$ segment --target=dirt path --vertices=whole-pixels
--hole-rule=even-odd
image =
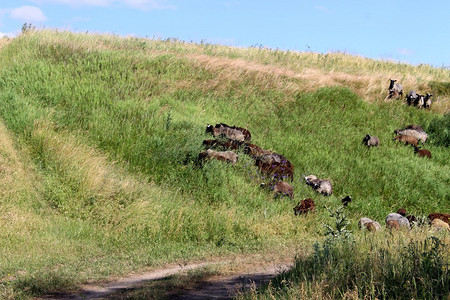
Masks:
[[[275,265],[256,270],[250,271],[221,278],[210,280],[204,283],[201,287],[186,291],[182,291],[176,295],[172,295],[171,299],[184,300],[215,299],[230,299],[238,294],[250,291],[268,282],[277,276],[282,271],[288,268],[288,265],[282,264],[284,265]]]
[[[238,272],[234,270],[233,274],[224,276],[216,276],[204,281],[187,290],[179,289],[170,292],[169,299],[229,299],[239,293],[244,292],[268,282],[283,270],[289,268],[287,263],[272,264],[264,266],[258,266],[254,269],[244,268],[248,270]],[[38,299],[127,299],[126,292],[130,290],[137,289],[149,283],[159,281],[172,275],[185,273],[187,271],[209,266],[215,266],[230,263],[228,260],[223,262],[215,262],[191,264],[182,266],[171,267],[142,274],[118,279],[105,284],[87,285],[82,286],[78,292],[71,294],[56,294],[44,296]]]

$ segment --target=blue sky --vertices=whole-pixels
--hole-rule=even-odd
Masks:
[[[432,0],[428,1],[412,0],[347,0],[326,0],[320,1],[304,0],[255,1],[233,0],[57,0],[0,0],[0,35],[17,35],[25,22],[34,24],[37,28],[47,28],[96,33],[107,33],[155,38],[176,38],[186,41],[217,43],[226,45],[244,47],[258,45],[285,50],[308,51],[327,53],[339,51],[377,59],[386,59],[414,64],[428,64],[438,67],[450,67],[450,0]]]

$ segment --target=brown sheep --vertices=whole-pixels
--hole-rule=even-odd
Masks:
[[[238,159],[238,155],[232,151],[217,151],[209,149],[206,150],[201,152],[198,157],[200,162],[202,162],[206,160],[209,160],[214,159],[231,163],[234,165],[237,161]]]
[[[269,154],[274,153],[271,151],[262,149],[262,148],[254,144],[248,143],[244,143],[243,150],[245,154],[249,155],[254,158],[265,154]]]
[[[399,135],[395,137],[394,140],[396,140],[405,144],[409,144],[415,146],[413,147],[417,147],[418,141],[414,136],[406,135]]]
[[[450,220],[449,222],[450,214],[436,213],[432,213],[428,215],[428,219],[431,221],[433,221],[435,219],[439,219],[445,222],[450,225]]]
[[[429,150],[425,149],[420,149],[419,147],[415,147],[415,153],[416,153],[420,156],[418,157],[423,157],[432,158],[431,153]]]
[[[400,227],[399,223],[397,222],[399,221],[394,220],[391,220],[387,221],[387,225],[386,223],[387,228],[392,229],[399,229]]]
[[[294,197],[294,190],[292,186],[288,183],[283,181],[279,182],[277,182],[274,186],[274,191],[275,197],[285,195],[291,198],[292,200]]]
[[[203,145],[207,147],[208,148],[212,148],[224,150],[232,149],[233,150],[237,150],[241,147],[242,143],[238,141],[234,140],[215,140],[209,139],[203,141]]]
[[[376,231],[381,230],[381,228],[380,224],[376,221],[374,221],[369,218],[366,218],[364,217],[359,220],[358,225],[360,229],[365,229],[369,231]]]
[[[399,135],[409,135],[414,137],[419,141],[423,143],[425,143],[427,140],[428,136],[427,134],[420,126],[416,125],[411,125],[409,126],[416,127],[415,129],[413,128],[399,129],[394,130],[394,134]]]
[[[251,135],[249,131],[247,129],[239,127],[234,126],[230,126],[226,124],[222,123],[218,124],[217,124],[213,127],[214,126],[208,124],[206,128],[206,133],[212,133],[214,137],[224,136],[225,137],[231,140],[234,140],[242,142],[251,140]]]
[[[255,161],[255,165],[259,168],[260,172],[265,174],[271,177],[275,180],[284,180],[288,178],[292,181],[294,178],[294,167],[292,163],[288,161],[285,157],[277,153],[269,153],[261,155],[256,157]]]
[[[419,125],[413,124],[409,125],[408,125],[404,128],[407,129],[411,129],[419,131],[424,132],[423,128]]]
[[[316,206],[314,202],[311,198],[306,198],[308,199],[305,199],[300,202],[298,202],[297,206],[293,208],[294,212],[295,215],[306,214],[310,213],[308,212],[313,212],[316,210]]]

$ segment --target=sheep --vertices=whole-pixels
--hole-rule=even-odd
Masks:
[[[379,138],[375,136],[367,135],[363,138],[363,144],[369,147],[370,148],[372,146],[379,146],[380,144]]]
[[[412,128],[398,129],[394,130],[394,133],[398,135],[407,135],[414,136],[417,140],[423,142],[421,143],[425,143],[428,137],[427,133],[418,125],[408,125],[414,128]]]
[[[426,109],[429,109],[431,106],[432,102],[431,97],[434,95],[427,93],[426,94],[424,100],[424,106],[422,106]]]
[[[310,175],[305,177],[306,183],[307,184],[313,187],[313,189],[322,194],[326,196],[328,196],[332,194],[332,186],[330,181],[328,180],[319,179],[314,175]]]
[[[392,98],[394,95],[396,99],[399,99],[401,95],[402,97],[403,95],[403,88],[401,84],[399,83],[395,83],[397,80],[390,79],[389,92],[388,98]]]
[[[285,195],[291,198],[292,200],[294,197],[294,190],[292,186],[289,183],[282,181],[277,183],[274,186],[274,191],[275,197]]]
[[[401,209],[398,209],[397,213],[406,218],[407,218],[411,225],[413,222],[417,222],[417,218],[413,215],[408,215],[406,211],[407,210],[403,208],[399,208]]]
[[[272,179],[277,180],[283,180],[288,178],[292,181],[294,178],[294,167],[292,163],[288,161],[285,157],[277,153],[273,152],[272,153],[268,153],[255,157],[255,165],[259,168],[260,172],[272,177]]]
[[[245,154],[249,155],[254,158],[265,154],[269,154],[274,153],[271,151],[262,149],[262,148],[254,144],[248,143],[244,143],[244,145],[243,150]]]
[[[408,95],[406,99],[408,105],[410,105],[410,106],[415,104],[418,97],[417,93],[413,90],[411,90],[408,94]]]
[[[425,97],[424,95],[420,95],[418,94],[416,99],[415,100],[414,105],[418,107],[419,108],[423,108],[425,103]]]
[[[410,229],[410,223],[407,218],[397,213],[391,213],[387,215],[386,220],[385,220],[388,227],[393,228],[397,228],[404,227],[408,229]]]
[[[360,229],[365,229],[372,232],[373,231],[377,231],[381,230],[381,226],[377,221],[373,221],[373,220],[369,218],[364,217],[359,220],[358,225]]]
[[[343,205],[343,206],[347,206],[352,200],[351,196],[346,196],[345,198],[341,199],[341,201]]]
[[[428,215],[428,219],[431,221],[433,221],[435,219],[439,219],[445,222],[450,225],[450,220],[449,222],[450,216],[450,214],[436,213],[431,213]]]
[[[232,151],[217,151],[209,149],[205,150],[200,153],[198,158],[200,162],[207,160],[215,159],[231,163],[234,165],[237,161],[239,156],[235,153]]]
[[[293,209],[296,216],[302,214],[308,214],[309,212],[313,212],[316,210],[316,206],[314,202],[310,197],[299,202],[298,203]]]
[[[415,154],[416,152],[419,156],[420,157],[426,157],[431,159],[432,158],[431,153],[429,150],[425,149],[421,149],[418,147],[414,147],[415,149]]]
[[[399,135],[395,137],[394,140],[396,140],[400,142],[402,142],[406,145],[407,144],[414,145],[412,146],[417,147],[418,141],[414,136],[408,135]]]
[[[433,230],[434,231],[438,231],[445,230],[450,231],[450,225],[447,223],[439,219],[435,219],[431,222],[431,226]]]
[[[410,125],[408,125],[404,128],[407,129],[411,129],[422,132],[425,132],[421,126],[420,125],[412,124]]]
[[[390,220],[386,222],[386,224],[387,228],[392,229],[400,229],[400,225],[398,221],[396,220]]]
[[[227,149],[238,150],[242,145],[242,143],[238,141],[234,140],[215,140],[207,139],[209,140],[204,140],[202,144],[207,147],[210,148],[218,149],[223,150],[229,150]]]
[[[206,128],[206,133],[211,133],[215,137],[224,137],[230,140],[234,140],[240,142],[244,142],[245,138],[245,135],[240,131],[239,130],[228,127],[219,126],[213,127],[214,126],[208,124]]]
[[[206,128],[206,133],[212,133],[214,137],[223,136],[231,140],[235,140],[240,142],[249,141],[251,140],[251,135],[249,131],[247,129],[239,127],[234,126],[230,126],[226,124],[222,123],[221,123],[214,126],[208,124]]]

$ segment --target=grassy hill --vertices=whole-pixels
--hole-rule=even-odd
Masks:
[[[288,52],[262,48],[241,49],[207,44],[191,44],[173,40],[156,40],[50,31],[28,31],[4,45],[0,51],[0,297],[23,297],[72,288],[83,282],[174,262],[283,250],[310,249],[313,241],[323,239],[322,223],[327,222],[328,213],[324,207],[339,207],[341,198],[351,194],[353,201],[346,211],[351,220],[350,229],[357,231],[357,220],[366,215],[381,222],[388,213],[403,207],[418,216],[433,212],[450,213],[450,176],[448,139],[450,91],[450,71],[423,65],[418,66],[373,60],[340,53],[328,54]],[[252,132],[252,143],[285,155],[295,166],[295,200],[285,198],[274,200],[272,194],[260,188],[261,176],[256,172],[251,159],[242,153],[235,167],[214,160],[201,168],[195,166],[195,158],[202,149],[206,125],[221,122],[247,128]],[[389,78],[397,78],[408,89],[433,93],[436,100],[430,111],[409,107],[402,100],[385,100]],[[426,146],[432,153],[432,160],[417,157],[412,149],[393,141],[393,131],[409,124],[419,124],[432,136]],[[302,179],[308,173],[332,180],[334,191],[330,197],[318,196]],[[306,217],[295,217],[292,210],[297,202],[308,197],[313,198],[318,207],[317,213]],[[381,141],[380,148],[366,149],[360,142],[366,134],[377,135]]]

